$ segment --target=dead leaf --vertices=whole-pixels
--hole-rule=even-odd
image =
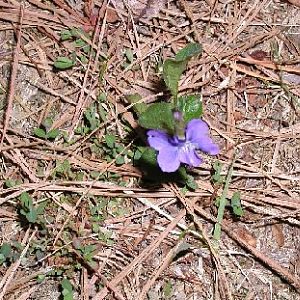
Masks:
[[[285,72],[284,74],[283,72],[282,79],[292,84],[300,85],[300,75],[288,73]]]
[[[245,228],[239,228],[237,231],[237,233],[242,240],[243,240],[249,245],[255,248],[257,247],[257,241],[255,237]]]
[[[252,52],[251,51],[250,56],[254,59],[263,61],[264,60],[268,57],[268,53],[262,50],[256,50]]]
[[[244,119],[245,115],[244,117],[244,114],[239,111],[234,111],[236,112],[233,112],[234,119],[237,123],[238,122]]]
[[[107,8],[107,22],[110,23],[114,23],[118,21],[120,21],[119,15],[117,14],[116,10],[115,10],[111,8]]]
[[[248,93],[248,102],[249,106],[250,106],[256,109],[264,107],[267,103],[267,99],[262,95],[254,93]]]
[[[125,3],[127,3],[128,7],[134,15],[137,20],[141,19],[142,18],[151,19],[157,16],[158,15],[160,10],[164,8],[166,4],[166,0],[149,0],[145,1],[135,0],[129,0]],[[127,10],[124,5],[124,4],[123,0],[115,0],[112,2],[116,9],[123,10]]]
[[[288,2],[298,7],[300,7],[300,0],[287,0]]]
[[[284,240],[283,228],[282,224],[273,224],[271,228],[272,228],[272,233],[279,248],[284,246],[285,238]]]

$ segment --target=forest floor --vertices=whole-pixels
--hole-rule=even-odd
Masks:
[[[219,0],[168,0],[88,0],[0,0],[0,115],[1,121],[0,168],[0,299],[65,299],[135,299],[204,299],[300,299],[300,85],[300,0],[246,0],[241,1]],[[221,149],[219,156],[203,156],[204,163],[195,168],[187,168],[190,183],[175,180],[163,180],[139,161],[147,144],[145,130],[139,124],[135,103],[150,105],[160,101],[169,102],[170,95],[162,81],[162,70],[166,59],[173,58],[182,48],[192,43],[202,44],[203,52],[190,59],[179,83],[179,95],[197,94],[202,96],[203,118],[209,125],[212,137]],[[220,196],[227,201],[224,216],[221,216]],[[221,236],[216,239],[216,228],[221,224]]]

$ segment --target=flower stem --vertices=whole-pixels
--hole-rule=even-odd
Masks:
[[[175,123],[175,129],[174,127],[175,132],[175,136],[180,140],[185,140],[185,129],[186,125],[184,121],[182,112],[181,112],[178,110],[174,110],[173,113],[173,115]]]

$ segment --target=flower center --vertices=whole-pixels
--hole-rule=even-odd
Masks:
[[[185,152],[189,152],[196,149],[196,145],[193,143],[189,141],[185,141],[180,144],[179,145],[181,151]]]

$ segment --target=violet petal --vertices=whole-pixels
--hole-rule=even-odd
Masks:
[[[182,147],[179,151],[179,158],[180,162],[184,163],[190,166],[197,167],[202,163],[202,160],[198,155],[195,150],[196,149],[187,149],[187,150]]]
[[[177,147],[167,146],[169,147],[165,147],[160,150],[157,157],[157,161],[160,167],[163,172],[174,172],[180,167],[180,163],[178,155],[178,149]]]
[[[197,148],[204,152],[209,154],[211,155],[215,155],[219,154],[220,150],[219,146],[213,142],[211,138],[208,136],[203,136],[197,143]]]
[[[193,120],[189,121],[186,127],[186,139],[192,142],[194,142],[200,138],[204,135],[208,135],[209,133],[209,128],[207,124],[203,121],[199,119],[191,119]]]
[[[151,147],[158,151],[165,147],[167,147],[171,144],[169,142],[169,138],[168,134],[159,130],[150,130],[147,132],[148,138],[148,142]]]
[[[192,143],[197,145],[197,149],[198,149],[211,155],[217,155],[220,151],[219,146],[215,144],[211,138],[209,136],[209,129],[207,124],[203,121],[199,119],[193,119],[187,124],[186,131],[186,139]]]

